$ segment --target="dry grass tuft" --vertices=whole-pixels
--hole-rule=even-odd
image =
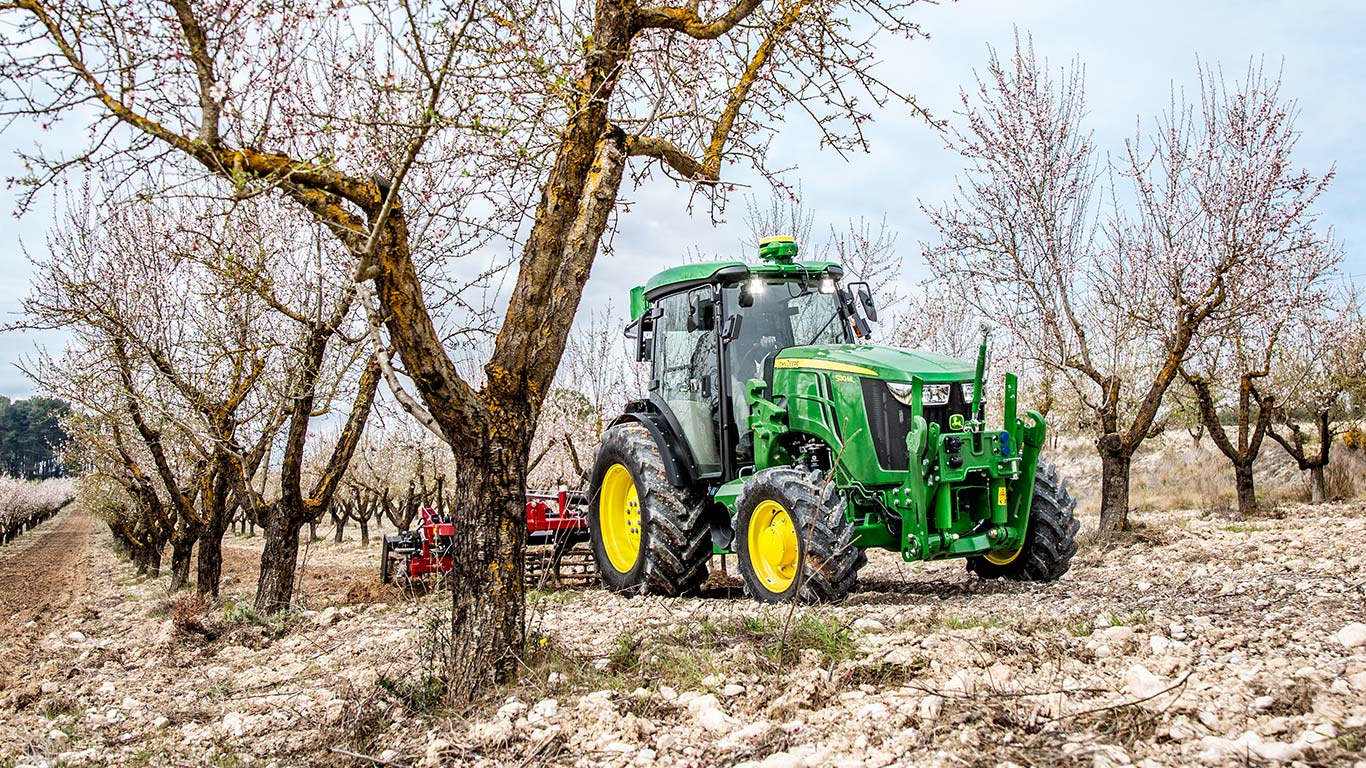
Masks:
[[[197,591],[186,591],[175,598],[172,603],[171,610],[172,625],[179,631],[207,636],[211,634],[204,621],[209,606],[204,596]]]

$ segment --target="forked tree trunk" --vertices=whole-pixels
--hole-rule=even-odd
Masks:
[[[291,521],[289,516],[277,504],[269,508],[263,523],[264,546],[260,563],[260,576],[254,604],[258,611],[272,612],[288,609],[292,601],[298,553],[298,538],[303,524]]]
[[[1251,517],[1256,515],[1258,508],[1256,497],[1253,469],[1251,462],[1235,464],[1235,484],[1237,496],[1238,510],[1240,517]]]
[[[1322,503],[1326,500],[1326,492],[1325,471],[1322,465],[1314,466],[1309,469],[1311,499],[1311,503],[1317,504]]]
[[[1123,454],[1101,450],[1102,475],[1101,502],[1099,532],[1103,537],[1128,529],[1129,494],[1131,457]]]

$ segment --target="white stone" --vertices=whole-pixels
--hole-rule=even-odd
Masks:
[[[490,722],[476,723],[471,730],[471,739],[478,744],[485,747],[494,747],[503,745],[510,741],[515,732],[513,724],[505,720],[498,720]]]
[[[337,623],[341,617],[340,611],[334,606],[329,606],[318,614],[314,619],[315,623],[319,626],[328,626]]]
[[[932,694],[924,697],[921,701],[918,707],[918,715],[923,720],[932,721],[937,719],[942,712],[944,701],[943,697]]]
[[[71,643],[81,643],[86,641],[86,637],[81,631],[70,631],[65,637],[66,640]]]
[[[539,701],[533,708],[527,718],[529,723],[536,724],[547,722],[555,718],[559,711],[559,706],[557,700],[550,698]]]
[[[1125,690],[1135,696],[1144,699],[1157,695],[1167,687],[1166,681],[1154,674],[1141,664],[1135,664],[1125,673]]]
[[[738,721],[727,715],[714,694],[705,694],[692,699],[687,703],[687,707],[692,714],[696,722],[706,730],[714,732],[727,732],[734,729]]]
[[[803,768],[804,763],[802,757],[786,752],[778,752],[769,755],[759,764],[761,768]]]
[[[943,691],[947,693],[956,694],[964,696],[970,696],[974,693],[975,687],[973,678],[971,674],[968,670],[960,670],[943,686]]]
[[[1149,637],[1149,646],[1153,655],[1162,655],[1166,653],[1170,645],[1170,640],[1164,636],[1155,634]]]
[[[152,722],[152,727],[155,729],[160,729],[166,727],[170,722],[168,718],[163,715],[158,715]]]
[[[854,620],[853,628],[860,631],[868,633],[880,633],[886,631],[886,626],[876,619],[865,617]]]
[[[242,737],[245,725],[243,716],[237,712],[228,712],[224,716],[220,724],[220,730],[229,735],[236,737]]]
[[[723,687],[722,691],[722,695],[728,697],[728,698],[738,696],[745,692],[744,686],[732,683]]]
[[[53,728],[48,734],[48,741],[53,745],[59,747],[69,741],[69,735],[59,729]]]
[[[1097,645],[1093,652],[1096,658],[1101,659],[1110,658],[1113,654],[1113,652],[1108,644],[1101,643]]]
[[[1095,634],[1104,641],[1112,645],[1120,645],[1130,640],[1134,635],[1134,630],[1131,626],[1117,625],[1102,630]]]
[[[1353,623],[1345,626],[1336,633],[1337,640],[1344,646],[1348,648],[1355,648],[1361,646],[1366,645],[1366,624],[1360,623]]]
[[[1252,702],[1251,708],[1258,711],[1268,711],[1275,703],[1275,697],[1268,695],[1259,697]]]
[[[1290,762],[1300,757],[1301,749],[1294,745],[1276,741],[1263,741],[1250,746],[1252,753],[1265,760],[1276,762]]]

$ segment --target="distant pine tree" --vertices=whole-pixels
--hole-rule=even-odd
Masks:
[[[70,404],[60,399],[37,397],[14,401],[0,395],[0,468],[7,475],[31,480],[65,476],[68,470],[61,456],[67,442],[67,436],[61,426],[61,419],[70,412]]]

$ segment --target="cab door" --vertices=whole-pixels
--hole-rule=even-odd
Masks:
[[[655,303],[660,313],[655,320],[653,340],[655,377],[650,387],[667,408],[690,449],[700,478],[716,477],[721,471],[718,428],[720,421],[720,387],[718,341],[714,318],[714,287],[707,286],[659,298]],[[714,319],[703,321],[702,312],[711,312]]]

